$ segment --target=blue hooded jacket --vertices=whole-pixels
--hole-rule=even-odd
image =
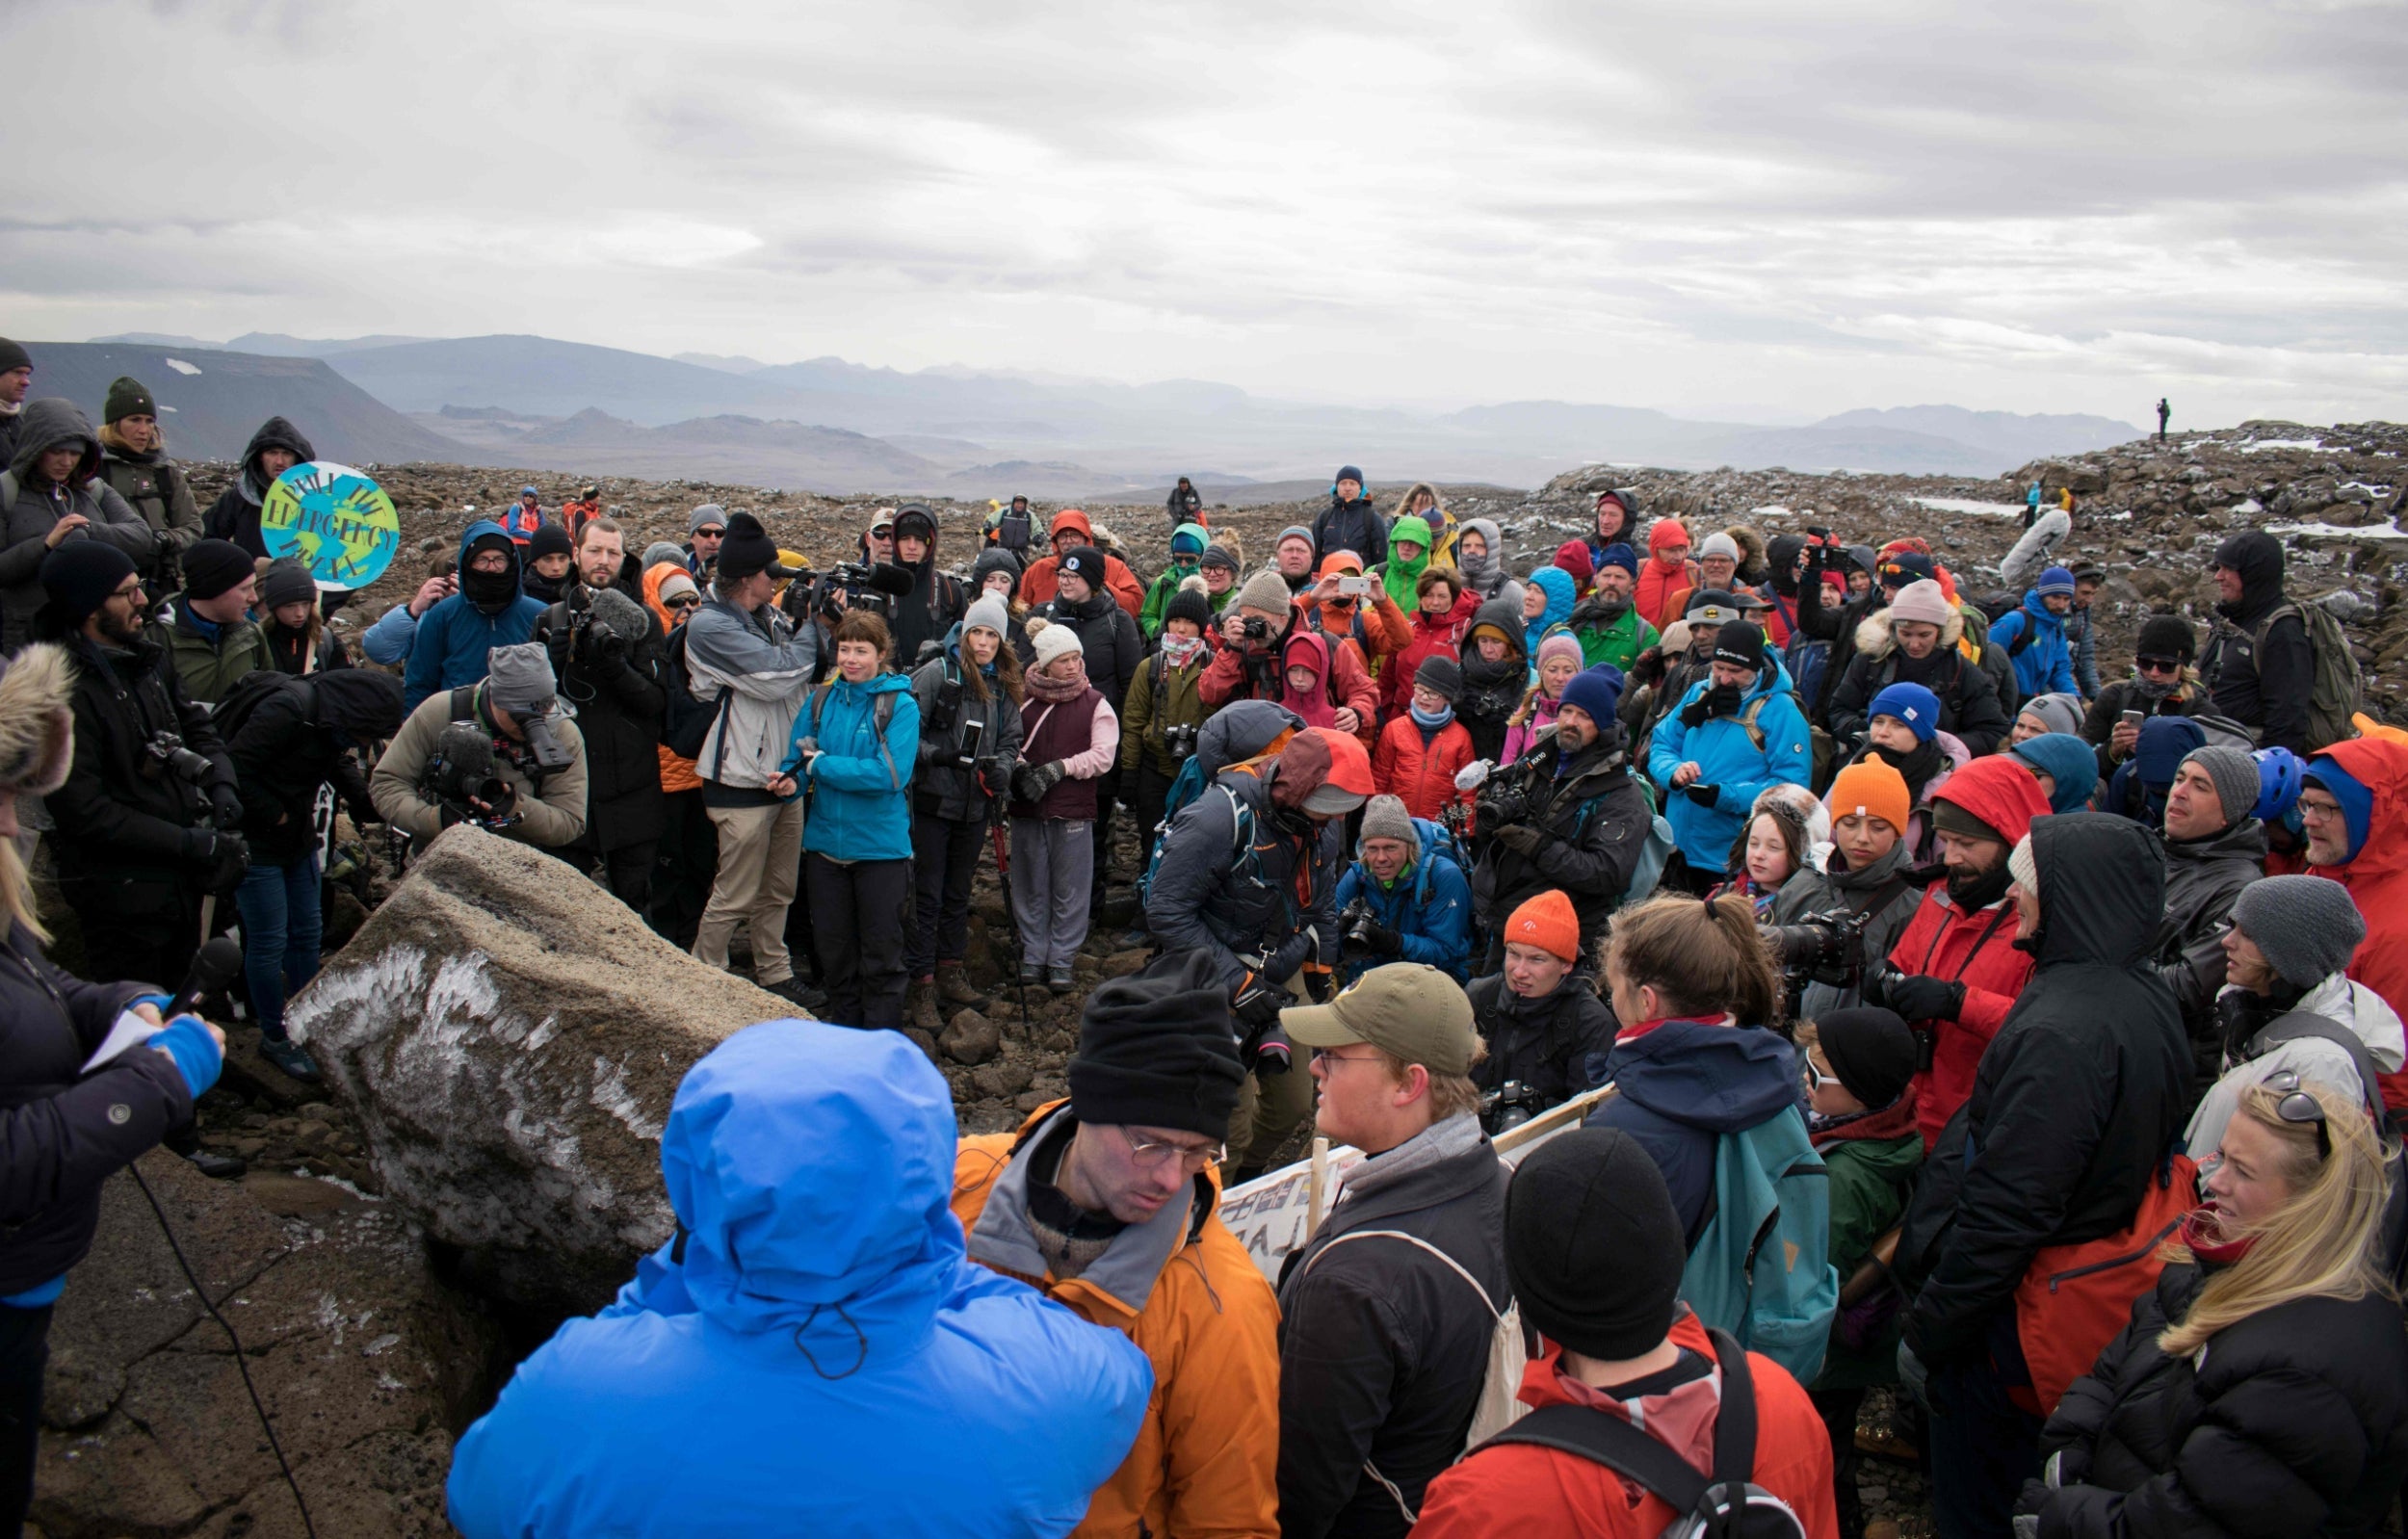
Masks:
[[[1550,564],[1535,571],[1530,580],[1546,594],[1546,608],[1540,616],[1527,624],[1528,635],[1542,638],[1556,627],[1567,622],[1577,603],[1577,583],[1570,573]]]
[[[1663,1177],[1689,1241],[1696,1240],[1713,1183],[1717,1140],[1721,1135],[1744,1133],[1793,1108],[1803,1114],[1803,1091],[1793,1048],[1769,1030],[1688,1020],[1668,1020],[1639,1036],[1616,1041],[1606,1056],[1602,1078],[1618,1088],[1587,1120],[1587,1126],[1618,1129],[1646,1148]]]
[[[815,725],[811,709],[818,691],[807,693],[791,734],[794,741],[816,736],[822,751],[809,768],[812,804],[805,825],[804,848],[849,862],[911,858],[910,777],[917,760],[920,714],[907,675],[881,672],[861,686],[834,676]],[[875,700],[885,693],[897,696],[881,742],[875,721]],[[793,773],[798,756],[790,753],[784,769]]]
[[[2049,612],[2036,589],[2027,591],[2022,607],[2004,615],[1990,628],[1991,642],[2007,649],[2023,698],[2027,700],[2042,693],[2079,693],[2062,617]],[[2032,639],[2019,652],[2014,651],[2014,643],[2028,628]]]
[[[501,537],[514,564],[510,583],[515,596],[491,616],[475,608],[464,592],[457,592],[431,607],[415,627],[405,676],[405,711],[412,711],[433,692],[474,684],[487,676],[487,657],[492,648],[528,641],[546,606],[518,589],[518,552],[500,524],[483,518],[471,523],[461,535],[458,561],[464,584],[472,544],[481,537]]]
[[[966,1258],[961,1228],[949,1210],[957,1137],[949,1086],[902,1035],[788,1019],[741,1030],[697,1063],[680,1085],[662,1142],[664,1176],[685,1237],[641,1263],[635,1279],[600,1316],[571,1320],[519,1368],[494,1407],[459,1440],[449,1479],[449,1518],[467,1539],[553,1539],[608,1534],[625,1539],[780,1534],[930,1536],[1060,1535],[1073,1527],[1133,1443],[1152,1389],[1151,1366],[1135,1344]]]
[[[1439,823],[1415,818],[1420,853],[1386,888],[1369,873],[1358,857],[1340,879],[1335,901],[1341,911],[1360,897],[1382,924],[1400,932],[1402,960],[1432,965],[1466,983],[1472,947],[1472,897],[1466,874],[1454,861],[1437,852],[1447,836]],[[1343,964],[1341,982],[1350,983],[1381,958],[1351,955]]]
[[[1691,868],[1723,872],[1741,828],[1758,795],[1770,783],[1808,784],[1812,763],[1810,731],[1792,692],[1786,668],[1767,651],[1766,665],[1743,694],[1738,713],[1711,718],[1692,728],[1685,725],[1681,715],[1712,687],[1711,673],[1691,686],[1676,708],[1656,724],[1647,767],[1648,776],[1661,789],[1677,846]],[[1717,796],[1711,808],[1671,786],[1671,776],[1683,762],[1699,764],[1698,784],[1717,787]],[[1741,721],[1760,699],[1754,721],[1765,742],[1760,749]]]

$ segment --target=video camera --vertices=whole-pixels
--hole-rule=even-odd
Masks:
[[[444,727],[427,760],[418,784],[419,794],[449,811],[458,822],[471,823],[489,832],[512,826],[521,820],[515,810],[516,789],[501,776],[492,739],[483,726],[473,721],[455,721]],[[566,755],[547,730],[545,736],[566,763]]]
[[[1535,1089],[1519,1080],[1507,1080],[1498,1089],[1484,1093],[1480,1098],[1479,1114],[1483,1129],[1493,1137],[1530,1121],[1546,1109]]]
[[[894,564],[847,561],[835,566],[825,580],[822,603],[824,611],[832,614],[841,609],[861,610],[891,619],[894,599],[909,594],[914,584],[911,572]],[[835,600],[838,593],[845,595],[840,607]]]

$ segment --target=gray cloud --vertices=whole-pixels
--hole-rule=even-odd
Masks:
[[[1230,380],[1262,393],[1374,404],[1555,397],[1711,411],[1736,400],[1799,412],[1941,399],[2022,410],[2106,410],[2133,421],[2163,392],[2194,422],[2264,414],[2355,417],[2408,410],[2408,24],[2397,5],[2038,1],[1995,9],[1861,0],[1800,9],[1754,0],[1512,0],[1493,6],[1202,2],[1171,8],[743,0],[689,15],[648,4],[529,0],[193,4],[22,0],[0,14],[0,51],[61,60],[106,45],[115,76],[154,82],[96,112],[83,70],[22,71],[13,97],[20,122],[72,124],[73,154],[12,156],[0,170],[0,331],[48,337],[137,328],[206,334],[531,331],[639,349]]]

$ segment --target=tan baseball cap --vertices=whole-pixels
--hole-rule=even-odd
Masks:
[[[1478,1045],[1473,1009],[1462,987],[1444,972],[1426,963],[1399,962],[1372,969],[1326,1004],[1283,1009],[1281,1023],[1292,1042],[1309,1048],[1334,1048],[1366,1042],[1407,1063],[1420,1063],[1432,1073],[1459,1076],[1469,1073]]]

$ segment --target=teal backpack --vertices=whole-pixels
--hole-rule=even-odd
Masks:
[[[1636,777],[1651,809],[1651,822],[1630,880],[1617,907],[1643,902],[1655,893],[1675,844],[1674,833],[1664,814],[1657,808],[1654,787],[1642,777]]]
[[[1727,1332],[1743,1345],[1781,1364],[1803,1386],[1819,1375],[1838,1305],[1839,1277],[1828,1260],[1830,1203],[1828,1170],[1810,1143],[1802,1113],[1793,1107],[1752,1130],[1718,1136],[1709,1217],[1687,1261],[1680,1293],[1705,1325]]]

